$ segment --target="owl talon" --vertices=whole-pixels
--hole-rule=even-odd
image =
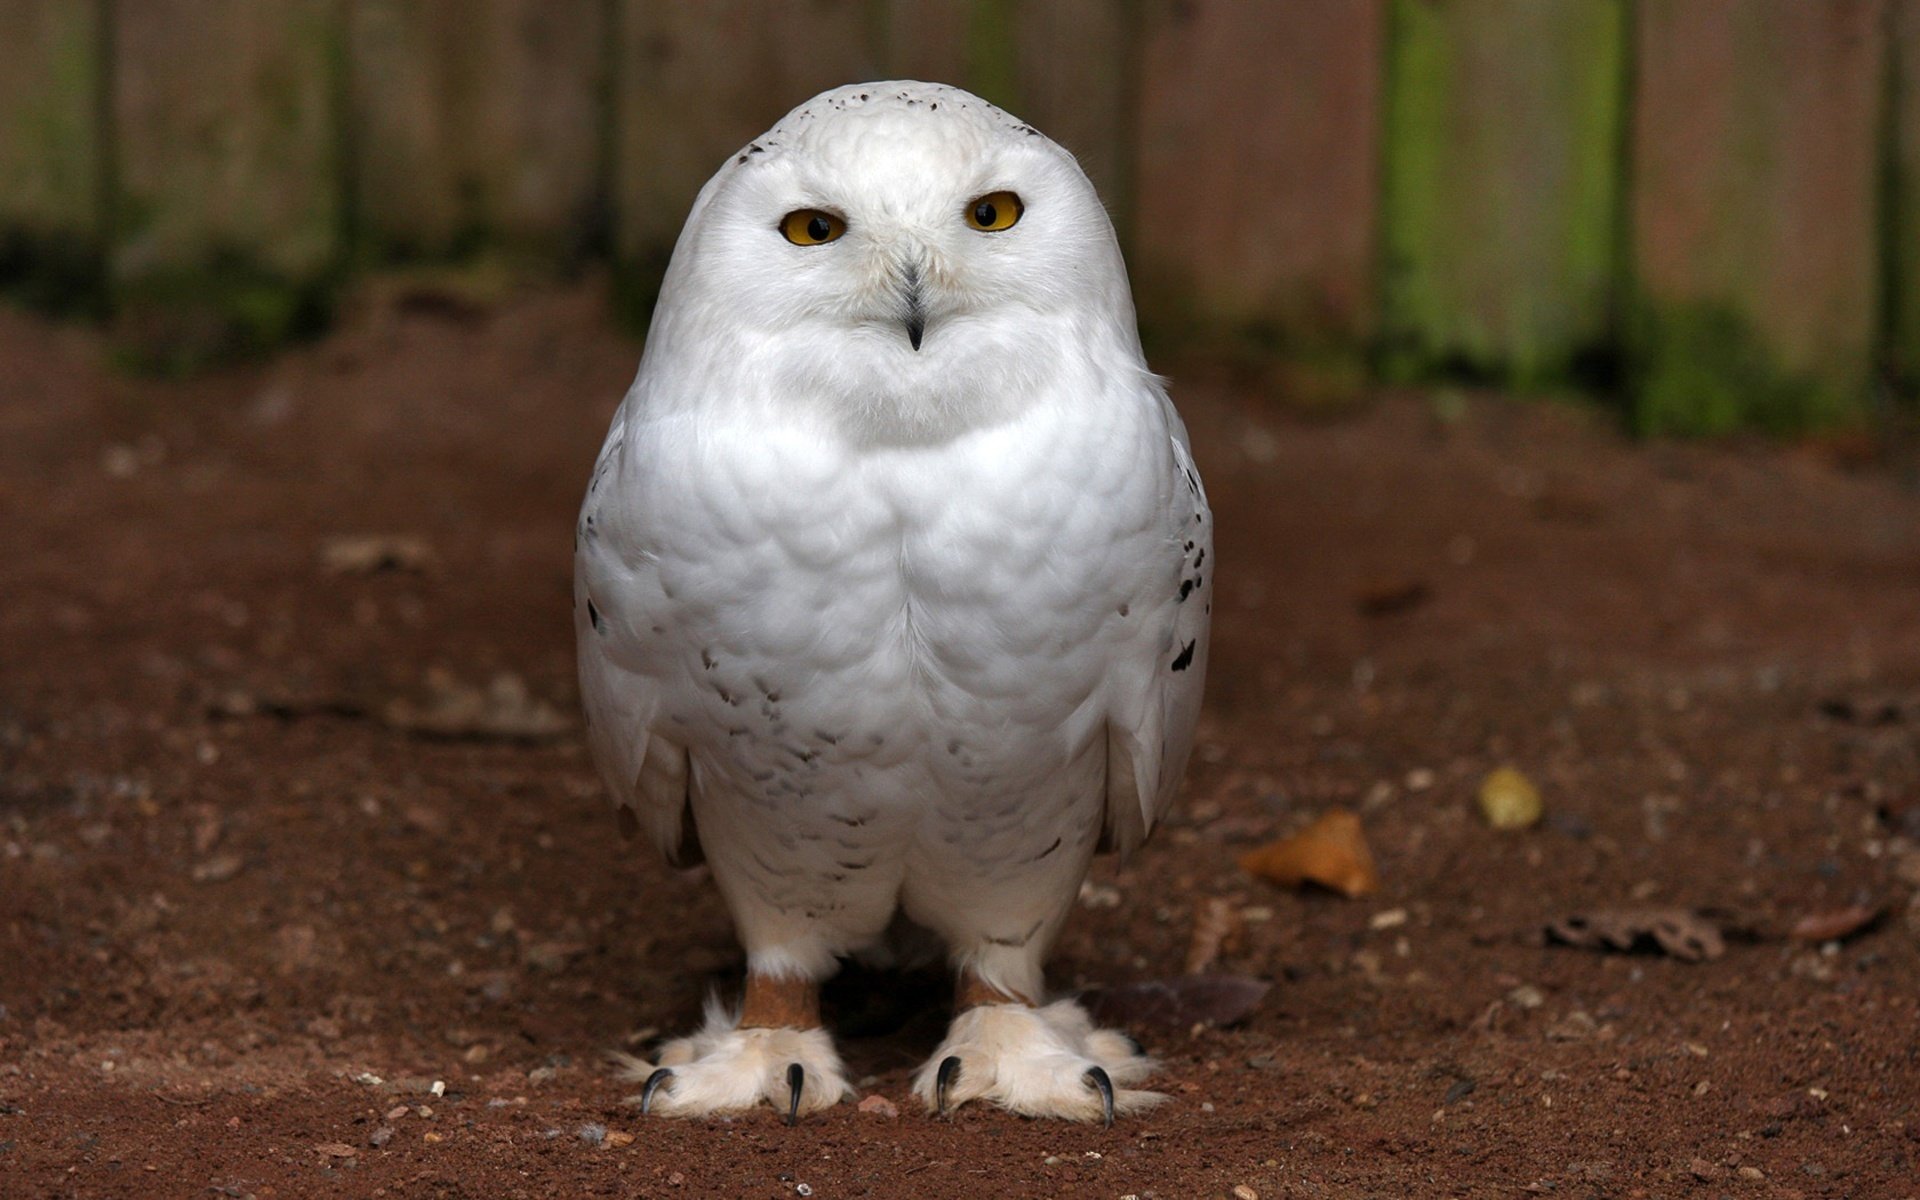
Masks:
[[[962,1067],[961,1058],[950,1055],[943,1060],[938,1069],[935,1086],[937,1115],[944,1117],[948,1114],[948,1096],[951,1086],[959,1077]]]
[[[671,1068],[662,1067],[657,1069],[650,1074],[644,1083],[641,1095],[641,1110],[643,1114],[649,1113],[656,1091],[675,1074]]]
[[[790,1092],[789,1107],[785,1123],[790,1127],[797,1123],[797,1116],[805,1081],[805,1069],[799,1062],[790,1063],[785,1074]]]
[[[1117,1117],[1138,1113],[1166,1099],[1163,1095],[1137,1088],[1155,1065],[1134,1051],[1124,1034],[1095,1027],[1083,1008],[1068,1000],[1037,1008],[1015,1003],[978,1005],[956,1016],[945,1040],[917,1073],[912,1089],[929,1112],[948,1117],[958,1107],[981,1100],[1023,1115],[1103,1123],[1110,1128]]]
[[[1114,1115],[1114,1087],[1108,1072],[1101,1066],[1096,1065],[1086,1071],[1083,1078],[1086,1083],[1100,1092],[1103,1106],[1103,1125],[1111,1129]]]

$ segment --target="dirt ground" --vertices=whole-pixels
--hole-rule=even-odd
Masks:
[[[1093,1196],[1920,1196],[1920,491],[1896,473],[1805,448],[1633,446],[1586,409],[1453,394],[1379,396],[1338,420],[1292,418],[1257,386],[1177,377],[1219,520],[1214,678],[1183,811],[1124,872],[1102,864],[1052,964],[1060,989],[1181,976],[1200,911],[1222,915],[1231,933],[1213,970],[1273,981],[1263,1004],[1233,1027],[1137,1025],[1172,1101],[1107,1131],[969,1109],[942,1123],[916,1109],[906,1083],[945,1022],[939,979],[846,978],[829,997],[861,1095],[885,1099],[786,1127],[770,1112],[696,1124],[641,1117],[604,1067],[604,1051],[686,1028],[740,964],[716,893],[619,839],[573,723],[570,524],[592,455],[637,357],[589,285],[480,310],[424,294],[369,308],[325,343],[189,385],[133,381],[108,371],[93,334],[0,313],[0,1196]],[[1361,815],[1383,882],[1370,898],[1281,888],[1242,873],[1237,855],[1339,806]],[[1549,943],[1550,921],[1629,908],[1674,910],[1723,934],[1725,954],[1703,961]],[[1539,784],[1547,816],[1525,832],[1491,830],[1474,801],[1482,777],[1509,763]],[[425,706],[492,684],[494,702],[465,713]],[[527,737],[429,736],[437,717]],[[352,561],[362,533],[411,538]]]

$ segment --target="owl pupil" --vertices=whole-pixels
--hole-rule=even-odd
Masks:
[[[993,204],[983,201],[977,205],[974,211],[974,218],[977,225],[984,226],[990,226],[996,223],[997,217],[997,209]]]
[[[830,225],[823,216],[814,216],[809,221],[806,227],[806,232],[809,238],[817,242],[823,242],[827,240],[831,232]]]

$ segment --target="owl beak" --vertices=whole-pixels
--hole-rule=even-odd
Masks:
[[[925,312],[918,265],[910,262],[906,265],[904,273],[904,297],[905,305],[904,324],[911,347],[916,352],[921,348],[926,322]]]

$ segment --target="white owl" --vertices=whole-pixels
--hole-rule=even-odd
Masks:
[[[630,1065],[652,1112],[696,1116],[772,1103],[791,1118],[841,1101],[851,1090],[818,1010],[818,985],[845,955],[883,957],[904,928],[936,934],[958,975],[956,1018],[913,1087],[938,1112],[977,1098],[1029,1115],[1108,1120],[1162,1098],[1134,1088],[1152,1066],[1124,1034],[1098,1029],[1072,1000],[1044,1001],[1043,964],[1098,849],[1133,850],[1171,804],[1188,755],[1207,666],[1212,522],[1182,423],[1143,360],[1124,264],[1102,203],[1069,152],[964,90],[912,81],[843,87],[806,102],[726,164],[698,194],[666,275],[640,367],[598,457],[577,530],[576,613],[582,693],[594,753],[627,828],[683,863],[705,855],[748,957],[742,1012],[709,1011],[704,1029]]]

